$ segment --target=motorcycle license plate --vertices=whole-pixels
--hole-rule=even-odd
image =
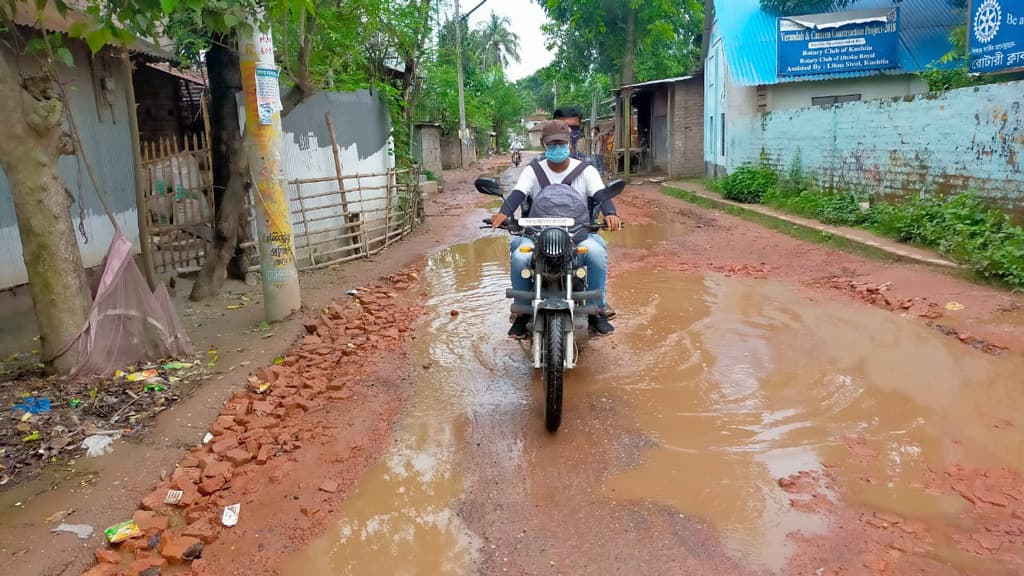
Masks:
[[[518,220],[518,225],[525,227],[571,227],[575,225],[575,220],[571,218],[525,218]]]

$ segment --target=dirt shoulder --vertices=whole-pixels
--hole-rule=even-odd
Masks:
[[[481,200],[470,184],[479,173],[496,170],[497,160],[466,171],[445,173],[445,190],[426,202],[426,222],[414,234],[373,259],[303,275],[303,311],[293,319],[258,331],[262,310],[258,288],[232,283],[220,298],[200,304],[187,303],[188,283],[179,281],[176,288],[179,309],[196,350],[218,349],[217,373],[197,387],[189,396],[147,423],[136,437],[116,442],[113,453],[98,459],[78,458],[72,465],[50,466],[37,479],[0,493],[0,559],[17,574],[79,574],[94,562],[92,550],[104,544],[102,529],[131,518],[141,499],[152,491],[154,481],[172,479],[176,464],[191,447],[197,446],[235,392],[243,390],[254,367],[269,365],[273,358],[286,355],[298,339],[307,335],[306,323],[319,318],[323,310],[337,299],[346,304],[345,292],[423,261],[423,256],[441,244],[476,232],[462,222]],[[352,477],[356,477],[361,462],[372,461],[386,433],[387,425],[400,408],[402,396],[400,387],[387,392],[352,390],[354,395],[375,408],[363,428],[349,431],[354,444],[365,446],[353,460]],[[68,524],[88,524],[96,528],[92,537],[82,540],[71,534],[50,534],[55,513]],[[341,419],[345,409],[327,411]],[[378,359],[369,364],[390,365]],[[228,310],[248,300],[246,305]]]

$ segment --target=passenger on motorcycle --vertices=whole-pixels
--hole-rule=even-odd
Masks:
[[[511,194],[506,198],[499,213],[492,217],[492,227],[498,228],[511,217],[524,201],[535,196],[550,184],[564,184],[587,199],[591,198],[605,187],[600,175],[594,167],[569,157],[571,133],[569,126],[561,120],[553,120],[545,123],[542,129],[541,143],[545,150],[545,161],[531,163],[524,171]],[[582,256],[580,264],[588,269],[588,289],[601,291],[601,300],[595,303],[599,312],[590,318],[591,327],[600,335],[611,334],[615,330],[605,313],[606,303],[607,256],[605,244],[596,234],[592,234],[579,245],[587,250]],[[532,254],[521,251],[520,247],[533,245],[532,240],[521,237],[513,240],[511,252],[511,283],[515,290],[531,290],[532,280],[522,278],[522,272],[530,263]],[[610,199],[601,203],[600,210],[610,231],[618,231],[621,227],[621,222]],[[527,338],[529,315],[519,315],[514,320],[508,336],[517,339]]]

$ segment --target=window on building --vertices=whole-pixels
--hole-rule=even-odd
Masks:
[[[851,94],[847,95],[830,96],[816,97],[811,98],[812,105],[819,106],[827,106],[849,102],[859,101],[863,98],[861,94]]]
[[[717,155],[717,136],[715,128],[715,116],[711,115],[709,118],[709,133],[711,145],[711,151],[713,155]]]
[[[722,113],[721,116],[720,126],[721,142],[720,154],[725,157],[726,151],[726,130],[725,113]]]

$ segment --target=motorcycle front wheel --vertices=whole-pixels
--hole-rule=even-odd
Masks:
[[[548,431],[553,432],[557,431],[561,422],[563,395],[563,387],[565,343],[565,323],[569,321],[565,314],[552,313],[547,315],[545,335],[546,356],[545,369],[545,424]]]

